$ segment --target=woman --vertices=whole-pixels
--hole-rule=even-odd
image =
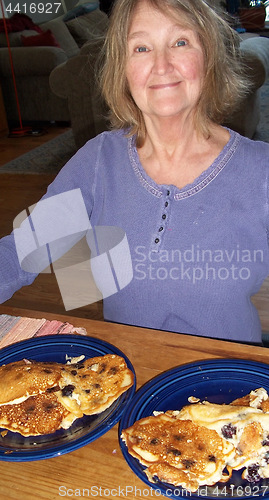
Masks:
[[[251,295],[257,292],[268,272],[269,264],[267,237],[268,232],[267,209],[267,181],[269,161],[269,144],[252,142],[219,125],[244,94],[248,85],[240,64],[235,35],[226,23],[202,0],[118,0],[113,10],[104,49],[100,81],[104,96],[110,108],[113,131],[104,133],[87,143],[68,163],[49,187],[45,199],[80,190],[92,227],[118,227],[126,234],[131,255],[133,270],[132,280],[127,260],[122,266],[122,272],[111,278],[111,288],[104,286],[104,317],[111,321],[185,333],[250,342],[261,342],[261,330],[258,315],[251,302]],[[16,260],[13,235],[1,241],[0,262],[0,297],[3,302],[23,285],[31,283],[36,274],[22,271]],[[30,234],[30,223],[25,222],[20,232],[19,259],[28,253],[26,233]],[[68,221],[78,204],[70,202],[67,209],[64,200],[53,213],[62,212]],[[44,228],[56,227],[55,217],[45,212],[36,234]],[[119,265],[108,245],[102,255]],[[108,267],[104,267],[96,281],[101,289]],[[94,238],[88,237],[90,246],[95,247]],[[53,237],[46,237],[43,242],[50,243]],[[62,234],[60,224],[57,231]]]

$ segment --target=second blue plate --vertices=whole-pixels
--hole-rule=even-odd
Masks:
[[[219,360],[207,360],[179,366],[161,374],[147,383],[137,391],[122,419],[119,428],[119,436],[122,430],[133,425],[135,421],[151,415],[155,411],[180,410],[184,405],[189,404],[188,399],[191,395],[214,403],[229,403],[233,400],[242,396],[259,387],[264,387],[269,393],[269,365],[261,363],[237,359],[221,359]],[[126,446],[119,437],[122,452],[129,466],[138,477],[159,495],[163,495],[176,500],[190,497],[194,500],[204,498],[208,499],[224,498],[228,500],[235,498],[244,499],[248,498],[261,497],[269,499],[269,479],[263,480],[258,483],[250,483],[242,479],[240,471],[234,472],[229,482],[225,483],[219,483],[210,487],[202,485],[197,493],[190,493],[178,487],[158,481],[154,483],[149,482],[140,462],[129,454]]]

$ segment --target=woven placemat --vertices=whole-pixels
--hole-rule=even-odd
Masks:
[[[47,335],[70,334],[75,334],[88,335],[85,329],[81,327],[75,327],[71,324],[67,322],[63,322],[56,320],[46,320],[45,318],[39,319],[2,314],[0,317],[0,349],[8,345],[31,338]]]

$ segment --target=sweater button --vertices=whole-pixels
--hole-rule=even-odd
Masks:
[[[170,194],[170,190],[167,190],[167,196],[171,195]]]
[[[166,218],[166,214],[163,214],[162,217],[163,220],[167,219]]]
[[[167,207],[169,203],[166,201],[165,203],[165,207]]]
[[[159,243],[160,239],[159,241],[159,238],[156,238],[155,241],[156,244]]]
[[[163,227],[162,226],[159,228],[159,232],[162,232],[163,231]]]

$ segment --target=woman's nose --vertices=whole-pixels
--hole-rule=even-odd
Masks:
[[[161,50],[157,52],[156,52],[154,60],[153,69],[152,69],[154,73],[162,75],[170,72],[173,70],[173,66],[171,58],[171,54],[169,54],[169,51],[165,50]]]

